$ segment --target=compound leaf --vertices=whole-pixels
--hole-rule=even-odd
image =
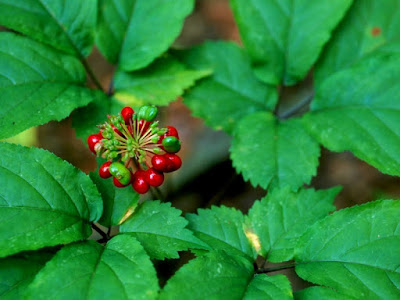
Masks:
[[[0,192],[0,258],[9,255],[25,250],[34,250],[47,246],[51,246],[86,239],[92,232],[90,223],[98,220],[102,213],[102,201],[96,188],[88,176],[65,161],[44,150],[33,148],[29,148],[7,143],[0,143],[0,181],[2,185]]]
[[[297,274],[304,279],[323,286],[331,288],[339,292],[357,299],[398,299],[400,295],[400,228],[399,224],[400,201],[382,200],[341,210],[319,221],[309,228],[305,234],[300,238],[295,252],[296,270]]]
[[[302,0],[230,0],[243,42],[251,57],[258,77],[267,83],[291,85],[304,78],[318,57],[324,45],[330,37],[331,32],[342,18],[352,2],[351,0],[339,0],[335,1],[325,0],[314,1]]]
[[[281,274],[273,276],[268,276],[265,274],[257,274],[251,281],[249,285],[243,298],[244,300],[248,300],[261,299],[268,300],[283,299],[281,300],[293,299],[293,295],[290,283],[287,277]]]
[[[149,258],[139,242],[129,235],[118,235],[112,239],[104,246],[92,241],[83,242],[66,246],[55,255],[38,274],[28,290],[28,299],[152,299],[156,299],[159,287],[156,272]]]
[[[75,108],[87,105],[93,100],[93,92],[85,87],[86,77],[84,69],[79,60],[72,56],[62,54],[46,46],[22,36],[4,32],[0,34],[0,138],[10,137],[33,126],[41,125],[52,120],[60,121],[69,115]]]
[[[77,0],[26,0],[22,1],[0,0],[0,24],[12,29],[20,32],[34,39],[52,46],[57,49],[79,57],[85,57],[89,55],[91,51],[94,39],[94,31],[96,23],[97,9],[97,0],[89,0],[85,1]],[[47,56],[44,53],[43,57]]]
[[[195,237],[191,231],[185,228],[188,222],[181,216],[181,211],[172,207],[170,203],[162,203],[159,201],[149,201],[142,204],[138,207],[132,216],[121,225],[120,231],[136,237],[143,246],[151,258],[161,259],[168,258],[179,258],[178,251],[183,251],[190,248],[201,249],[208,249],[209,247],[200,240]]]
[[[303,127],[299,119],[291,119],[283,122],[279,121],[269,112],[259,112],[247,116],[240,121],[236,126],[230,151],[233,164],[237,171],[241,173],[246,181],[248,179],[253,186],[259,185],[263,188],[270,186],[281,186],[290,185],[294,191],[305,183],[309,183],[312,177],[316,172],[320,150],[317,142],[312,139]]]
[[[275,189],[260,201],[256,202],[249,212],[249,220],[251,228],[259,240],[262,249],[261,253],[271,262],[283,262],[293,259],[295,247],[299,238],[312,224],[328,215],[328,213],[335,210],[333,203],[335,197],[341,188],[334,188],[327,190],[322,190],[316,191],[312,189],[303,189],[295,193],[291,192],[288,187],[281,189]]]
[[[262,83],[256,78],[251,68],[250,61],[245,51],[235,44],[227,42],[207,42],[200,46],[186,51],[177,52],[176,55],[186,64],[192,68],[200,70],[210,69],[213,70],[213,75],[209,78],[202,80],[184,96],[184,101],[192,111],[194,116],[200,117],[204,120],[206,124],[215,129],[222,129],[229,133],[231,133],[237,121],[247,115],[258,111],[271,110],[273,109],[277,100],[277,93],[276,88]]]

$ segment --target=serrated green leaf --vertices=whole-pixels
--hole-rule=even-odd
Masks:
[[[88,241],[67,246],[58,252],[55,256],[40,272],[30,286],[28,292],[28,299],[152,299],[156,299],[159,287],[155,269],[140,243],[130,236],[124,235],[119,235],[111,239],[105,246],[92,241]]]
[[[213,75],[209,78],[202,80],[184,96],[184,100],[195,116],[203,118],[207,125],[215,129],[222,129],[229,133],[231,133],[237,121],[247,115],[258,111],[273,110],[277,100],[277,93],[276,88],[262,83],[256,78],[251,68],[251,63],[245,51],[235,44],[227,42],[207,42],[200,46],[189,50],[177,52],[176,55],[185,63],[192,68],[200,70],[209,69],[213,70]]]
[[[249,221],[251,228],[258,238],[262,249],[261,253],[271,262],[283,262],[293,259],[295,246],[299,238],[312,224],[328,215],[328,213],[335,210],[333,203],[335,197],[341,188],[335,188],[316,191],[312,189],[303,189],[295,193],[291,192],[289,188],[284,188],[274,190],[261,200],[256,202],[249,212]]]
[[[287,277],[281,274],[273,276],[268,276],[264,274],[257,274],[251,281],[249,285],[243,298],[245,300],[254,300],[252,299],[268,300],[283,299],[281,300],[289,299],[293,299],[293,295],[290,283]]]
[[[125,71],[133,71],[145,67],[161,54],[165,52],[179,34],[182,28],[184,20],[192,11],[194,4],[194,0],[177,0],[173,1],[155,0],[99,0],[99,17],[96,38],[96,43],[102,53],[111,63],[118,64],[121,69]]]
[[[316,223],[300,238],[295,252],[296,270],[297,274],[304,279],[323,286],[331,288],[339,292],[357,299],[398,299],[400,295],[400,228],[399,224],[400,201],[382,200],[341,210]]]
[[[81,240],[89,237],[92,232],[90,223],[98,220],[102,213],[102,204],[100,196],[95,186],[87,175],[49,152],[35,148],[29,148],[7,143],[0,143],[0,181],[2,185],[0,192],[0,258],[25,250],[34,250],[47,246],[51,246]]]
[[[158,200],[145,202],[136,209],[134,214],[120,226],[120,232],[129,234],[137,238],[151,258],[159,259],[170,258],[179,258],[178,251],[188,250],[189,248],[202,249],[210,248],[200,240],[195,237],[191,231],[185,228],[188,222],[181,216],[181,211],[172,207],[170,203],[162,203]]]
[[[258,112],[242,119],[236,126],[230,151],[233,164],[237,171],[241,173],[246,181],[248,179],[253,186],[260,185],[263,189],[269,186],[282,187],[287,185],[291,186],[292,190],[296,190],[305,183],[309,183],[312,176],[316,174],[316,170],[320,153],[319,145],[308,134],[303,127],[299,119],[292,119],[282,122],[278,120],[269,112]]]
[[[86,79],[85,71],[79,61],[74,57],[62,54],[46,46],[22,36],[3,32],[0,37],[0,139],[12,136],[33,126],[41,125],[51,120],[61,120],[68,116],[73,109],[86,105],[93,100],[92,91],[84,87]]]
[[[294,298],[297,300],[312,300],[316,299],[333,300],[342,299],[355,300],[357,299],[349,296],[350,295],[345,295],[341,294],[334,290],[333,289],[320,286],[312,286],[312,287],[301,290],[294,293]]]
[[[223,252],[217,252],[213,251],[205,255],[192,260],[176,272],[174,276],[170,278],[160,295],[161,300],[169,299],[173,300],[178,299],[208,299],[212,300],[223,299],[242,299],[248,284],[252,278],[253,272],[253,266],[249,261],[241,256],[236,256],[228,255]]]
[[[317,89],[315,99],[311,106],[311,112],[303,117],[307,127],[320,143],[332,151],[341,151],[350,150],[358,157],[385,173],[392,175],[400,175],[400,129],[398,122],[400,115],[400,67],[400,56],[382,55],[377,55],[354,66],[331,76]]]
[[[324,45],[328,40],[332,31],[344,15],[352,2],[351,0],[338,0],[334,1],[328,0],[311,1],[305,0],[230,0],[243,43],[251,55],[256,72],[259,78],[268,83],[291,85],[301,80],[309,71],[311,67],[317,59]]]
[[[333,37],[326,47],[320,60],[316,65],[314,77],[318,85],[331,74],[346,68],[359,61],[365,57],[373,55],[379,52],[389,52],[400,53],[400,32],[398,29],[400,26],[400,2],[397,0],[388,0],[384,1],[376,0],[365,0],[361,1],[355,1],[342,23],[337,28]]]
[[[18,31],[39,41],[52,46],[55,48],[80,57],[85,57],[89,55],[91,51],[94,39],[94,31],[96,23],[97,7],[97,0],[88,0],[84,1],[78,0],[26,0],[22,1],[0,0],[0,24],[12,29]]]
[[[34,255],[14,256],[0,259],[0,297],[5,300],[10,299],[23,299],[27,286],[31,283],[35,276],[48,260],[51,259],[52,255],[45,253],[35,253]]]
[[[111,225],[118,225],[124,221],[128,217],[133,213],[137,206],[139,198],[139,194],[135,192],[131,186],[124,188],[117,188],[113,183],[112,178],[104,179],[99,176],[98,171],[101,165],[105,160],[97,157],[98,166],[97,170],[89,174],[91,179],[96,185],[102,197],[103,201],[103,214],[99,221],[99,223],[107,227]]]
[[[114,79],[115,97],[126,105],[135,106],[146,104],[161,105],[167,105],[183,94],[184,90],[193,85],[195,81],[212,73],[208,70],[192,70],[188,68],[183,64],[171,57],[164,57],[157,60],[145,69],[139,71],[128,73],[118,70],[115,75]]]
[[[229,208],[224,206],[220,207],[213,206],[211,209],[199,209],[197,214],[187,214],[186,218],[189,222],[188,228],[194,232],[195,236],[211,246],[212,249],[217,250],[222,250],[230,254],[239,255],[245,255],[248,259],[252,261],[256,258],[257,254],[255,250],[251,245],[245,233],[244,222],[244,216],[240,211],[233,208]]]

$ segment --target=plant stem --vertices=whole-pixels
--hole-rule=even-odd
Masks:
[[[99,233],[102,237],[102,240],[106,240],[105,241],[109,240],[109,236],[104,232],[96,225],[93,222],[91,225],[93,229]]]
[[[287,110],[280,114],[279,117],[281,119],[286,119],[292,116],[298,112],[304,107],[310,103],[314,96],[314,93],[311,93],[311,94],[297,102]]]
[[[87,59],[82,59],[81,61],[83,65],[89,76],[93,82],[98,88],[104,92],[103,88],[100,83],[99,81],[90,67],[86,60]]]
[[[161,202],[165,202],[165,199],[161,191],[158,187],[153,187],[152,186],[151,191],[154,197],[161,201]]]
[[[271,272],[285,269],[294,268],[296,264],[296,263],[293,262],[293,263],[281,266],[268,268],[260,268],[255,272],[258,274],[263,273],[267,273]]]

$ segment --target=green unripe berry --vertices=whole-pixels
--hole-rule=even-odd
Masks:
[[[146,106],[143,106],[139,109],[138,114],[139,119],[142,119],[146,121],[152,121],[156,118],[158,111],[157,107],[153,106],[149,106],[145,105]]]
[[[162,144],[164,148],[165,151],[169,153],[175,153],[179,151],[181,147],[181,144],[179,139],[178,139],[174,136],[167,136],[169,137],[165,137],[162,141]]]
[[[116,178],[121,184],[126,185],[131,181],[131,174],[130,172],[122,163],[118,162],[113,162],[109,167],[110,174]]]

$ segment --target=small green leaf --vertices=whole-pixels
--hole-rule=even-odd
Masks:
[[[184,20],[192,11],[194,4],[194,0],[176,0],[172,1],[156,0],[99,0],[99,17],[96,38],[96,43],[102,53],[111,63],[118,64],[121,69],[125,71],[133,71],[145,67],[161,54],[165,52],[179,34],[182,28]]]
[[[170,203],[162,203],[159,201],[149,201],[144,203],[138,207],[132,216],[121,225],[120,232],[129,234],[137,238],[143,246],[151,258],[161,259],[168,258],[179,258],[178,251],[183,251],[190,248],[201,249],[206,249],[210,248],[200,240],[196,238],[190,230],[186,229],[187,221],[181,215],[181,211],[172,207]]]
[[[55,48],[80,57],[85,57],[89,55],[91,51],[94,39],[94,31],[96,23],[97,7],[97,0],[89,0],[85,1],[77,0],[28,0],[20,1],[0,0],[0,24],[12,29],[18,31],[39,41],[52,46]]]
[[[291,192],[288,187],[283,189],[275,189],[260,201],[256,202],[249,212],[249,222],[252,229],[258,238],[262,248],[262,253],[270,262],[283,262],[293,259],[295,246],[299,238],[312,224],[328,215],[328,213],[335,210],[333,203],[335,197],[341,188],[334,188],[327,190],[316,191],[312,189],[302,190],[296,193]]]
[[[190,67],[198,70],[213,69],[213,75],[209,78],[203,80],[194,87],[184,96],[184,100],[195,116],[203,118],[207,125],[215,129],[222,129],[229,133],[231,133],[237,122],[246,115],[259,111],[272,110],[276,104],[277,98],[277,93],[276,88],[262,83],[256,78],[251,68],[250,61],[245,51],[235,44],[227,42],[208,42],[200,46],[190,50],[177,52],[176,55],[185,63]]]
[[[338,0],[334,1],[328,0],[311,1],[307,0],[230,0],[243,42],[250,54],[258,77],[264,81],[273,84],[280,84],[291,85],[301,80],[309,71],[311,67],[317,59],[324,45],[328,40],[332,31],[344,15],[351,4],[352,0]]]
[[[332,151],[343,151],[350,150],[358,157],[387,174],[394,175],[400,175],[400,129],[398,121],[400,117],[400,69],[400,56],[384,55],[376,55],[350,68],[332,75],[317,89],[315,99],[311,106],[311,112],[303,117],[307,127],[320,143]]]
[[[312,286],[312,287],[301,290],[294,293],[295,299],[298,300],[312,300],[316,299],[333,300],[342,299],[355,300],[357,299],[349,296],[350,295],[345,295],[341,294],[334,290],[333,289],[320,286]]]
[[[58,252],[55,256],[40,272],[30,286],[28,292],[28,299],[156,299],[159,287],[156,272],[149,258],[138,241],[128,235],[118,235],[112,239],[104,246],[93,241],[89,241],[68,245]]]
[[[278,299],[282,300],[293,299],[293,295],[290,283],[287,277],[281,274],[273,276],[268,276],[264,274],[259,274],[254,277],[251,281],[249,285],[243,298],[243,300],[252,300],[256,299],[265,300],[273,300]]]
[[[220,207],[213,206],[211,209],[199,209],[197,214],[187,214],[186,218],[189,222],[188,228],[194,232],[196,237],[197,237],[209,245],[215,250],[223,250],[229,254],[240,255],[245,255],[249,260],[253,261],[257,255],[246,236],[244,226],[244,216],[240,211],[233,208],[229,208],[224,206]]]
[[[253,186],[259,185],[263,188],[270,186],[276,186],[280,187],[288,185],[295,191],[306,182],[307,185],[316,173],[320,151],[318,144],[307,133],[298,119],[291,119],[283,122],[279,121],[270,112],[260,112],[244,117],[236,126],[230,151],[233,164],[237,171],[241,173],[245,180],[249,180]]]
[[[0,139],[12,136],[33,126],[41,125],[52,120],[60,121],[66,117],[76,108],[86,105],[94,99],[92,91],[84,87],[86,79],[85,72],[79,60],[74,57],[62,54],[46,46],[24,37],[10,33],[2,32],[0,38]]]
[[[400,22],[400,18],[397,13],[400,9],[400,2],[397,0],[388,0],[384,1],[378,0],[365,0],[361,1],[355,1],[342,23],[338,26],[333,37],[326,47],[322,56],[315,69],[314,77],[317,83],[323,82],[328,76],[336,72],[349,67],[367,56],[371,56],[379,52],[389,52],[400,53]]]
[[[114,79],[115,97],[127,105],[136,106],[145,104],[162,105],[167,105],[183,94],[184,90],[193,85],[195,81],[212,73],[206,70],[191,70],[177,60],[170,57],[162,57],[146,68],[146,69],[135,72],[128,73],[118,70],[115,75]]]
[[[192,260],[176,272],[174,276],[170,278],[160,295],[161,300],[169,299],[173,300],[178,299],[233,299],[242,299],[248,284],[252,278],[253,274],[253,266],[249,261],[241,256],[236,256],[228,255],[224,252],[217,252],[213,251]]]
[[[297,274],[304,279],[323,286],[331,288],[341,293],[357,299],[400,299],[400,228],[399,224],[400,206],[400,201],[382,200],[341,210],[316,223],[300,238],[295,252],[296,268]]]
[[[87,175],[49,152],[35,148],[29,148],[7,143],[0,143],[0,181],[2,185],[0,192],[0,258],[25,250],[34,250],[47,246],[51,246],[86,239],[92,232],[90,223],[98,220],[102,213],[102,204],[100,196],[95,186]]]

